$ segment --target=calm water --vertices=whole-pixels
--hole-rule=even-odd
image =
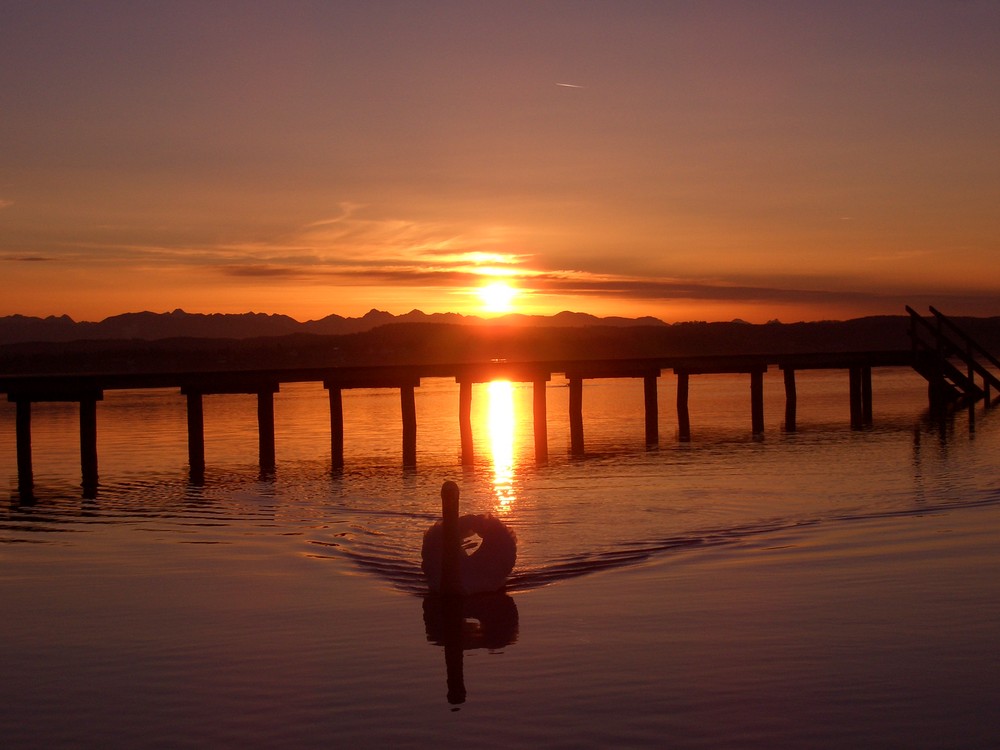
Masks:
[[[588,381],[583,389],[587,458],[569,457],[568,390],[558,377],[547,388],[550,460],[537,467],[533,457],[530,385],[475,387],[476,466],[459,467],[457,386],[449,381],[426,381],[417,392],[418,469],[402,470],[399,393],[377,390],[345,393],[345,470],[331,476],[327,394],[316,384],[285,386],[275,399],[277,472],[259,476],[254,396],[206,397],[206,477],[200,486],[188,482],[184,399],[172,391],[108,392],[98,407],[101,488],[94,499],[81,497],[76,405],[38,404],[33,411],[36,499],[25,503],[16,492],[13,409],[0,407],[0,470],[9,498],[0,512],[0,598],[4,610],[0,727],[5,747],[422,747],[462,741],[481,746],[609,747],[992,747],[1000,743],[996,706],[1000,705],[1000,412],[961,413],[944,425],[927,420],[924,381],[908,370],[875,372],[875,427],[851,431],[844,373],[799,373],[799,431],[784,433],[782,379],[772,372],[765,379],[766,435],[751,438],[748,377],[702,375],[691,380],[692,442],[677,443],[673,378],[660,379],[660,447],[643,445],[642,381]],[[422,533],[438,514],[440,482],[450,478],[462,485],[464,511],[498,514],[518,533],[519,557],[507,594],[470,600],[460,613],[424,597],[419,554]]]

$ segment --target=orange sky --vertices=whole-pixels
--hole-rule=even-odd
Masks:
[[[89,321],[128,311],[274,312],[304,320],[369,310],[484,313],[477,289],[502,274],[518,291],[513,308],[526,313],[584,312],[681,320],[809,320],[903,313],[903,306],[934,304],[949,314],[1000,315],[1000,4],[991,1],[844,3],[760,2],[315,2],[17,3],[5,8],[0,34],[0,314],[63,315]]]

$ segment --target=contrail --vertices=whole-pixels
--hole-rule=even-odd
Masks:
[[[584,88],[583,86],[569,83],[556,83],[557,86],[572,88]]]

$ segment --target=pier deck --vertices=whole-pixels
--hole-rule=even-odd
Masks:
[[[871,423],[871,369],[877,367],[918,367],[921,355],[917,350],[833,353],[736,355],[626,359],[563,360],[520,362],[502,360],[440,364],[259,369],[255,370],[25,375],[0,376],[0,392],[16,405],[16,428],[19,486],[29,492],[33,484],[31,450],[31,404],[58,401],[79,403],[81,466],[85,491],[96,491],[98,475],[96,403],[103,399],[105,391],[129,389],[177,389],[187,400],[189,463],[193,479],[203,476],[205,466],[202,398],[215,394],[247,393],[258,396],[259,459],[262,472],[275,469],[273,396],[284,383],[322,382],[330,397],[331,461],[333,470],[342,469],[344,448],[342,391],[361,388],[399,389],[403,424],[403,466],[416,466],[416,424],[415,393],[423,378],[453,378],[459,385],[459,423],[463,464],[471,464],[474,456],[471,419],[472,384],[497,380],[534,383],[533,416],[536,461],[544,462],[548,457],[545,387],[555,374],[565,376],[570,389],[571,454],[584,455],[583,380],[601,378],[642,378],[645,401],[645,435],[647,444],[658,443],[657,379],[666,371],[677,376],[678,439],[691,440],[688,395],[692,375],[734,373],[750,375],[751,407],[750,427],[755,434],[763,432],[763,375],[774,366],[784,373],[786,400],[785,429],[795,430],[795,371],[807,369],[843,369],[850,372],[851,425],[858,428]]]
[[[838,369],[849,372],[850,427],[858,429],[872,424],[872,369],[883,367],[910,367],[927,380],[930,406],[936,409],[983,400],[991,406],[990,389],[1000,392],[1000,361],[932,306],[930,321],[909,307],[911,348],[906,350],[725,355],[521,361],[494,359],[487,361],[393,365],[341,366],[147,372],[113,372],[0,376],[0,390],[15,407],[19,491],[30,493],[32,487],[31,404],[38,402],[66,401],[80,404],[80,449],[84,494],[97,491],[97,405],[106,391],[120,389],[177,389],[186,398],[189,463],[193,481],[202,477],[205,469],[203,399],[206,395],[233,393],[257,394],[258,404],[259,459],[262,472],[275,470],[274,397],[283,383],[321,382],[329,392],[332,470],[343,468],[344,431],[342,391],[361,388],[399,389],[402,419],[402,454],[404,467],[415,467],[417,432],[415,394],[423,378],[453,378],[459,385],[459,424],[463,465],[473,463],[472,384],[500,380],[533,383],[534,454],[539,463],[548,460],[545,385],[558,373],[567,378],[569,389],[570,450],[573,455],[584,456],[583,380],[601,378],[643,379],[646,443],[658,443],[657,379],[667,370],[677,377],[676,403],[679,440],[688,441],[691,436],[688,403],[691,376],[709,374],[747,374],[750,380],[750,425],[754,435],[764,432],[763,377],[774,366],[783,373],[785,396],[785,431],[796,430],[797,399],[795,373],[799,370]]]

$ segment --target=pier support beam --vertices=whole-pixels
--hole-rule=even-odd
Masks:
[[[788,367],[783,370],[785,394],[785,430],[788,432],[796,432],[797,407],[797,399],[795,373],[794,368]]]
[[[645,438],[647,446],[657,445],[659,441],[658,424],[658,412],[657,375],[651,374],[644,376],[645,433]]]
[[[203,477],[205,468],[204,435],[203,394],[198,391],[188,391],[186,395],[187,403],[187,422],[188,440],[189,470],[193,479]]]
[[[88,384],[75,384],[68,387],[61,384],[57,387],[17,390],[8,393],[8,401],[15,403],[15,419],[18,489],[23,496],[30,497],[34,486],[32,458],[31,416],[32,402],[75,402],[79,404],[79,440],[83,494],[85,498],[95,497],[98,483],[98,468],[96,403],[103,399],[103,390]]]
[[[412,468],[416,466],[416,438],[417,430],[415,400],[415,389],[420,383],[419,378],[373,375],[359,376],[352,376],[323,379],[323,386],[328,392],[330,410],[331,471],[337,473],[345,467],[344,454],[345,442],[344,425],[343,391],[353,389],[365,389],[384,388],[399,389],[402,427],[402,463],[405,468]]]
[[[571,455],[576,456],[583,456],[585,452],[584,447],[584,436],[582,406],[582,389],[583,379],[579,377],[569,377],[569,406]]]
[[[472,466],[474,462],[474,451],[473,432],[471,416],[472,408],[472,388],[473,384],[471,380],[461,380],[460,384],[459,403],[459,417],[461,452],[461,466]]]
[[[417,463],[416,456],[416,444],[417,428],[415,402],[415,390],[413,384],[405,384],[400,387],[400,393],[402,420],[402,452],[404,468],[415,468]]]
[[[82,484],[85,496],[93,497],[96,492],[98,481],[97,423],[96,416],[96,398],[86,398],[80,400],[80,447],[82,478]]]
[[[259,465],[263,473],[272,472],[275,468],[274,416],[273,394],[279,391],[279,383],[272,380],[254,378],[238,382],[213,382],[196,380],[181,387],[181,393],[187,397],[187,416],[189,467],[192,481],[199,482],[203,480],[205,467],[203,399],[205,395],[218,394],[255,394],[257,398]]]
[[[546,380],[534,380],[533,385],[533,428],[535,455],[536,463],[545,463],[548,459],[547,428]]]
[[[764,372],[759,370],[751,371],[751,397],[752,435],[760,435],[764,433],[763,381]]]
[[[861,383],[860,368],[852,366],[849,370],[849,393],[850,423],[852,429],[860,429],[862,425],[861,408]]]
[[[263,389],[257,393],[257,404],[259,448],[259,463],[261,472],[268,473],[275,471],[275,442],[273,390]]]
[[[16,404],[16,448],[19,492],[29,495],[33,487],[32,451],[31,438],[31,401],[26,399],[17,399]]]
[[[872,391],[872,368],[869,366],[862,366],[861,371],[862,418],[865,426],[871,426],[873,422]]]
[[[850,385],[850,413],[852,429],[860,429],[873,423],[872,409],[872,398],[871,367],[865,366],[852,366],[849,371]]]
[[[338,471],[344,468],[344,427],[342,393],[341,388],[333,384],[325,383],[328,390],[330,409],[331,449],[331,470]]]
[[[683,442],[690,442],[690,421],[688,404],[689,386],[689,372],[681,371],[676,373],[678,378],[676,400],[678,420],[678,428],[679,440]]]

